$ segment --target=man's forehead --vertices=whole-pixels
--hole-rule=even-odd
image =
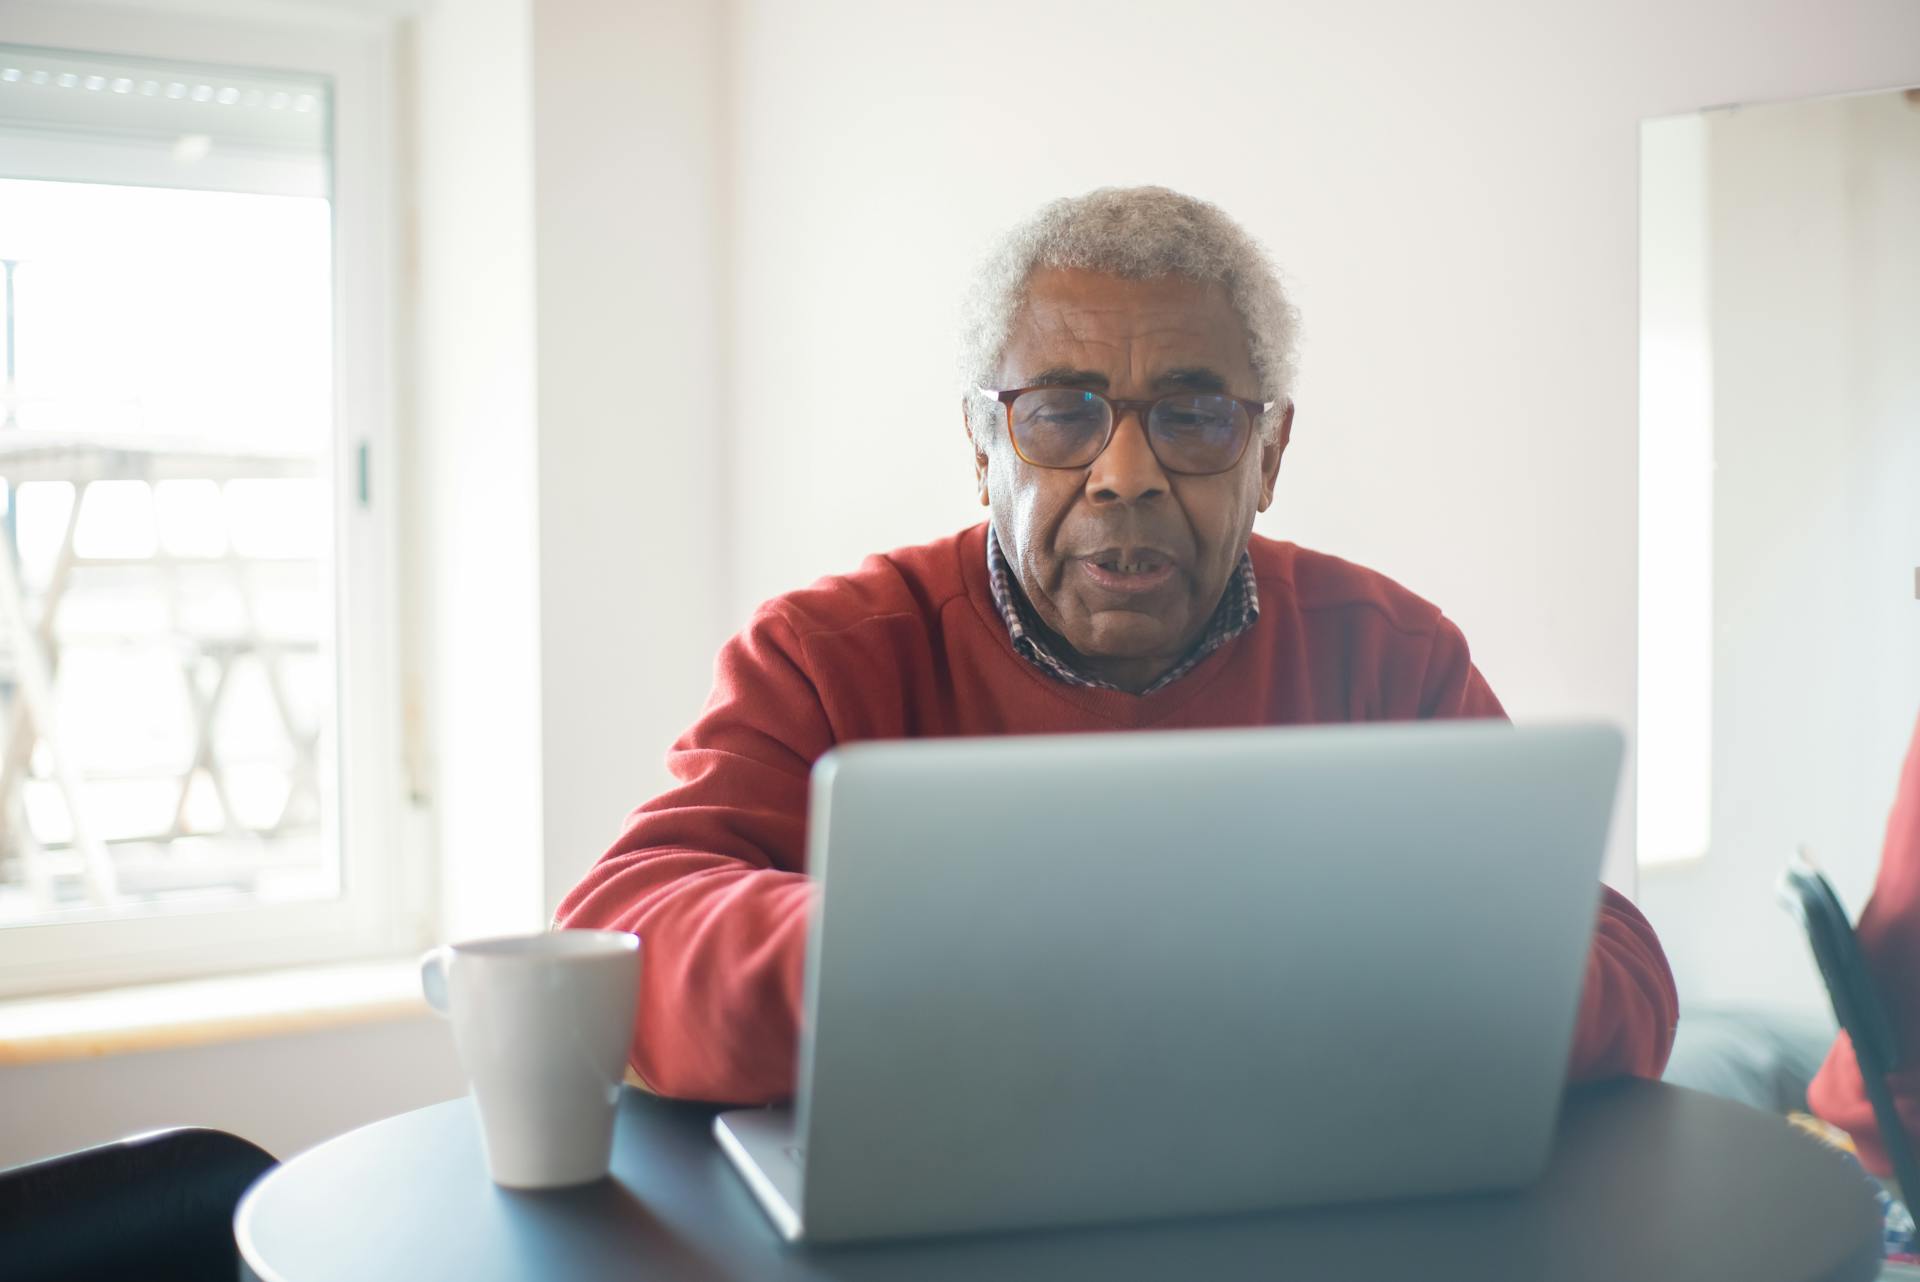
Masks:
[[[1023,293],[1023,312],[1135,315],[1146,317],[1185,317],[1198,324],[1226,321],[1237,328],[1240,322],[1225,287],[1217,281],[1202,281],[1175,274],[1136,278],[1077,268],[1038,268],[1029,278]]]
[[[1133,361],[1149,353],[1173,365],[1214,368],[1226,377],[1243,378],[1251,376],[1251,361],[1245,328],[1222,285],[1175,276],[1134,279],[1077,269],[1049,268],[1036,271],[1029,281],[1005,351],[1007,361],[1030,367],[1016,372],[1030,376],[1048,369],[1092,364],[1123,356]]]

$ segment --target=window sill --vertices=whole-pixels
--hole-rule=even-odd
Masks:
[[[418,961],[411,958],[282,970],[0,1002],[0,1067],[188,1047],[425,1015],[428,1009],[420,995]]]

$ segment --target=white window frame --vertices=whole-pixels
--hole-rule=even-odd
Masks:
[[[400,840],[406,805],[397,677],[400,655],[392,548],[396,547],[393,344],[396,334],[395,247],[398,227],[396,54],[391,22],[261,6],[268,18],[229,19],[175,12],[0,0],[0,29],[9,43],[307,73],[327,77],[333,86],[334,374],[336,429],[333,436],[338,713],[339,849],[343,891],[337,899],[305,903],[175,909],[0,929],[0,997],[407,953],[425,945],[432,930],[431,851]]]

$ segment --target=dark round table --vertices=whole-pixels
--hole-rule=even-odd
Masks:
[[[1569,1093],[1550,1166],[1541,1183],[1521,1192],[1220,1218],[823,1248],[783,1245],[709,1133],[713,1109],[665,1101],[628,1089],[620,1104],[613,1179],[569,1191],[517,1194],[488,1181],[470,1098],[452,1101],[364,1127],[295,1157],[254,1184],[235,1214],[243,1279],[270,1282],[413,1280],[651,1279],[1265,1278],[1416,1280],[1652,1282],[1867,1282],[1879,1272],[1880,1222],[1872,1191],[1856,1168],[1777,1118],[1713,1097],[1657,1083],[1626,1082]]]

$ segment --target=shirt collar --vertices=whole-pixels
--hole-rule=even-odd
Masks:
[[[1082,672],[1056,654],[1043,638],[1042,630],[1015,578],[989,520],[985,539],[991,596],[1019,655],[1055,679],[1076,687],[1116,690],[1120,687]],[[1249,553],[1243,550],[1219,603],[1201,637],[1182,659],[1140,693],[1150,695],[1189,674],[1201,661],[1251,627],[1259,616],[1258,584]]]

